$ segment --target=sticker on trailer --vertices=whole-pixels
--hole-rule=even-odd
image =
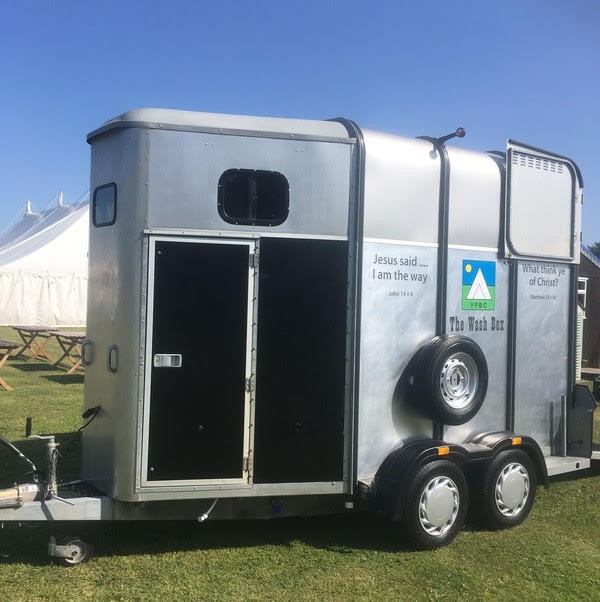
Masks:
[[[463,260],[462,271],[462,310],[495,310],[495,288],[496,266],[495,262],[489,261]]]

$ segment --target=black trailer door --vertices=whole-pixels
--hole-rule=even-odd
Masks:
[[[147,482],[202,480],[225,482],[247,482],[247,457],[249,450],[249,404],[246,381],[250,374],[251,314],[254,269],[250,265],[255,243],[244,241],[214,241],[187,239],[150,239],[149,256],[148,344],[152,346],[148,355],[150,380],[146,385],[146,400],[149,400],[143,469]]]
[[[256,402],[254,453],[254,483],[284,483],[341,482],[344,474],[344,436],[347,314],[348,248],[346,240],[265,238],[261,239],[258,302]]]

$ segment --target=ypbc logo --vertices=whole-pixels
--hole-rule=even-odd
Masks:
[[[496,264],[492,261],[483,261],[463,260],[462,269],[462,310],[495,310],[495,272]]]

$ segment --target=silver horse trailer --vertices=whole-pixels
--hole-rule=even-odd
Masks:
[[[0,521],[242,518],[310,514],[370,507],[401,523],[408,541],[420,549],[447,545],[462,528],[468,504],[486,526],[499,529],[519,524],[529,513],[538,483],[547,483],[549,476],[590,467],[594,401],[586,387],[575,384],[574,351],[582,180],[576,164],[564,157],[509,140],[506,152],[475,152],[445,145],[454,135],[413,139],[362,129],[347,120],[313,121],[221,115],[144,108],[116,117],[87,136],[92,152],[87,341],[84,345],[86,427],[83,431],[82,483],[93,495],[63,491],[53,481],[29,483],[30,493],[5,492]],[[85,543],[52,544],[50,553],[76,563],[87,555]]]

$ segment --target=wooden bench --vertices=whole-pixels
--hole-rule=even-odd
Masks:
[[[10,355],[11,351],[13,351],[21,346],[20,344],[0,339],[0,353],[2,357],[0,359],[0,371]],[[0,386],[8,391],[12,391],[14,389],[0,376]]]
[[[85,332],[79,331],[52,331],[52,334],[56,339],[62,351],[62,355],[53,365],[58,366],[66,359],[71,365],[66,373],[72,373],[79,368],[83,368],[82,361],[82,355],[81,346],[85,339]]]
[[[51,358],[45,349],[48,342],[52,337],[52,330],[46,328],[35,326],[11,326],[19,335],[24,344],[22,349],[15,357],[24,357],[27,350],[32,354],[27,360],[29,363],[37,358],[44,359],[51,362]]]

